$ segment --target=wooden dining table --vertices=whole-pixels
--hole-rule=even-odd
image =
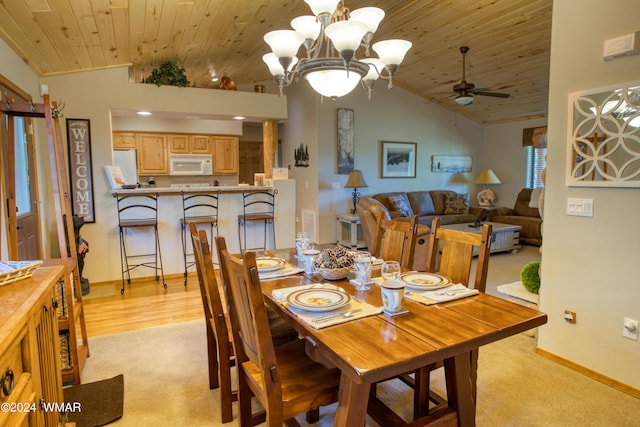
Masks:
[[[477,369],[477,351],[482,346],[545,324],[548,317],[542,312],[484,293],[443,303],[427,305],[405,298],[403,305],[409,312],[396,316],[389,316],[383,313],[351,320],[324,328],[316,329],[308,325],[271,294],[273,290],[308,284],[327,282],[340,287],[354,299],[376,306],[382,306],[380,287],[374,283],[367,291],[358,291],[347,279],[327,281],[320,274],[298,274],[261,281],[265,301],[296,329],[300,336],[305,339],[308,356],[328,366],[338,368],[341,372],[339,399],[333,425],[347,427],[364,426],[367,412],[379,421],[382,416],[386,425],[443,425],[474,426],[476,410],[475,400]],[[447,405],[417,420],[404,420],[386,408],[380,408],[380,401],[370,393],[372,385],[438,362],[444,363],[447,394]],[[279,250],[268,254],[287,260],[291,265],[298,265],[294,250]],[[377,404],[372,405],[370,395]]]

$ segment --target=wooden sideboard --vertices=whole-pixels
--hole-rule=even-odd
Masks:
[[[57,282],[62,279],[65,268],[61,265],[50,265],[39,267],[30,278],[11,283],[0,287],[0,379],[0,401],[2,405],[0,412],[0,426],[57,426],[61,420],[60,415],[56,410],[63,401],[62,378],[60,366],[60,350],[56,310],[57,305],[55,287]]]

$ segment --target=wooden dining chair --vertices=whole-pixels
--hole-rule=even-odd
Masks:
[[[434,218],[431,225],[431,229],[427,252],[427,271],[445,276],[451,279],[453,283],[460,283],[468,287],[471,287],[485,293],[492,236],[492,224],[484,223],[479,233],[470,231],[468,232],[448,229],[440,226],[440,218]],[[413,378],[405,374],[399,378],[414,388],[414,417],[419,417],[425,415],[429,412],[429,402],[433,402],[436,406],[434,410],[446,404],[446,400],[430,390],[430,375],[432,371],[443,366],[441,362],[418,369]],[[473,255],[477,255],[476,269],[473,283],[470,283]],[[478,349],[471,351],[472,366],[477,366]],[[473,394],[476,399],[475,380]],[[472,369],[474,376],[476,370]]]
[[[378,225],[374,247],[371,254],[384,260],[392,260],[399,261],[403,269],[411,269],[413,265],[418,225],[418,216],[414,215],[407,221],[390,220],[386,218],[382,211],[377,220]]]
[[[218,236],[215,241],[218,248],[220,266],[225,278],[225,294],[228,302],[234,309],[229,312],[232,329],[238,376],[240,425],[247,427],[251,425],[251,397],[255,396],[266,410],[267,426],[299,425],[293,417],[310,410],[314,410],[337,401],[340,372],[336,369],[329,369],[309,358],[305,352],[305,340],[297,340],[278,346],[273,345],[254,253],[248,250],[239,256],[230,255],[226,248],[224,237]]]
[[[220,388],[220,398],[221,418],[223,423],[233,421],[232,403],[237,400],[237,391],[233,390],[231,378],[231,368],[235,365],[235,361],[229,325],[223,307],[224,306],[218,286],[214,269],[208,238],[205,230],[198,230],[196,224],[192,222],[189,225],[194,257],[205,315],[206,327],[209,376],[209,389]]]

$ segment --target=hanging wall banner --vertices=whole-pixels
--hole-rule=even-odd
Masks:
[[[71,190],[70,196],[73,215],[76,215],[83,218],[85,223],[95,223],[92,172],[90,129],[90,121],[86,119],[66,119],[69,163],[69,174]]]

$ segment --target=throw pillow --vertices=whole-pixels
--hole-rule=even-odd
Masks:
[[[447,194],[445,200],[445,209],[444,214],[465,214],[469,213],[469,194]]]
[[[412,209],[406,196],[404,195],[395,195],[388,198],[391,209],[391,213],[392,217],[396,217],[400,216],[405,217],[412,217],[413,213]]]

